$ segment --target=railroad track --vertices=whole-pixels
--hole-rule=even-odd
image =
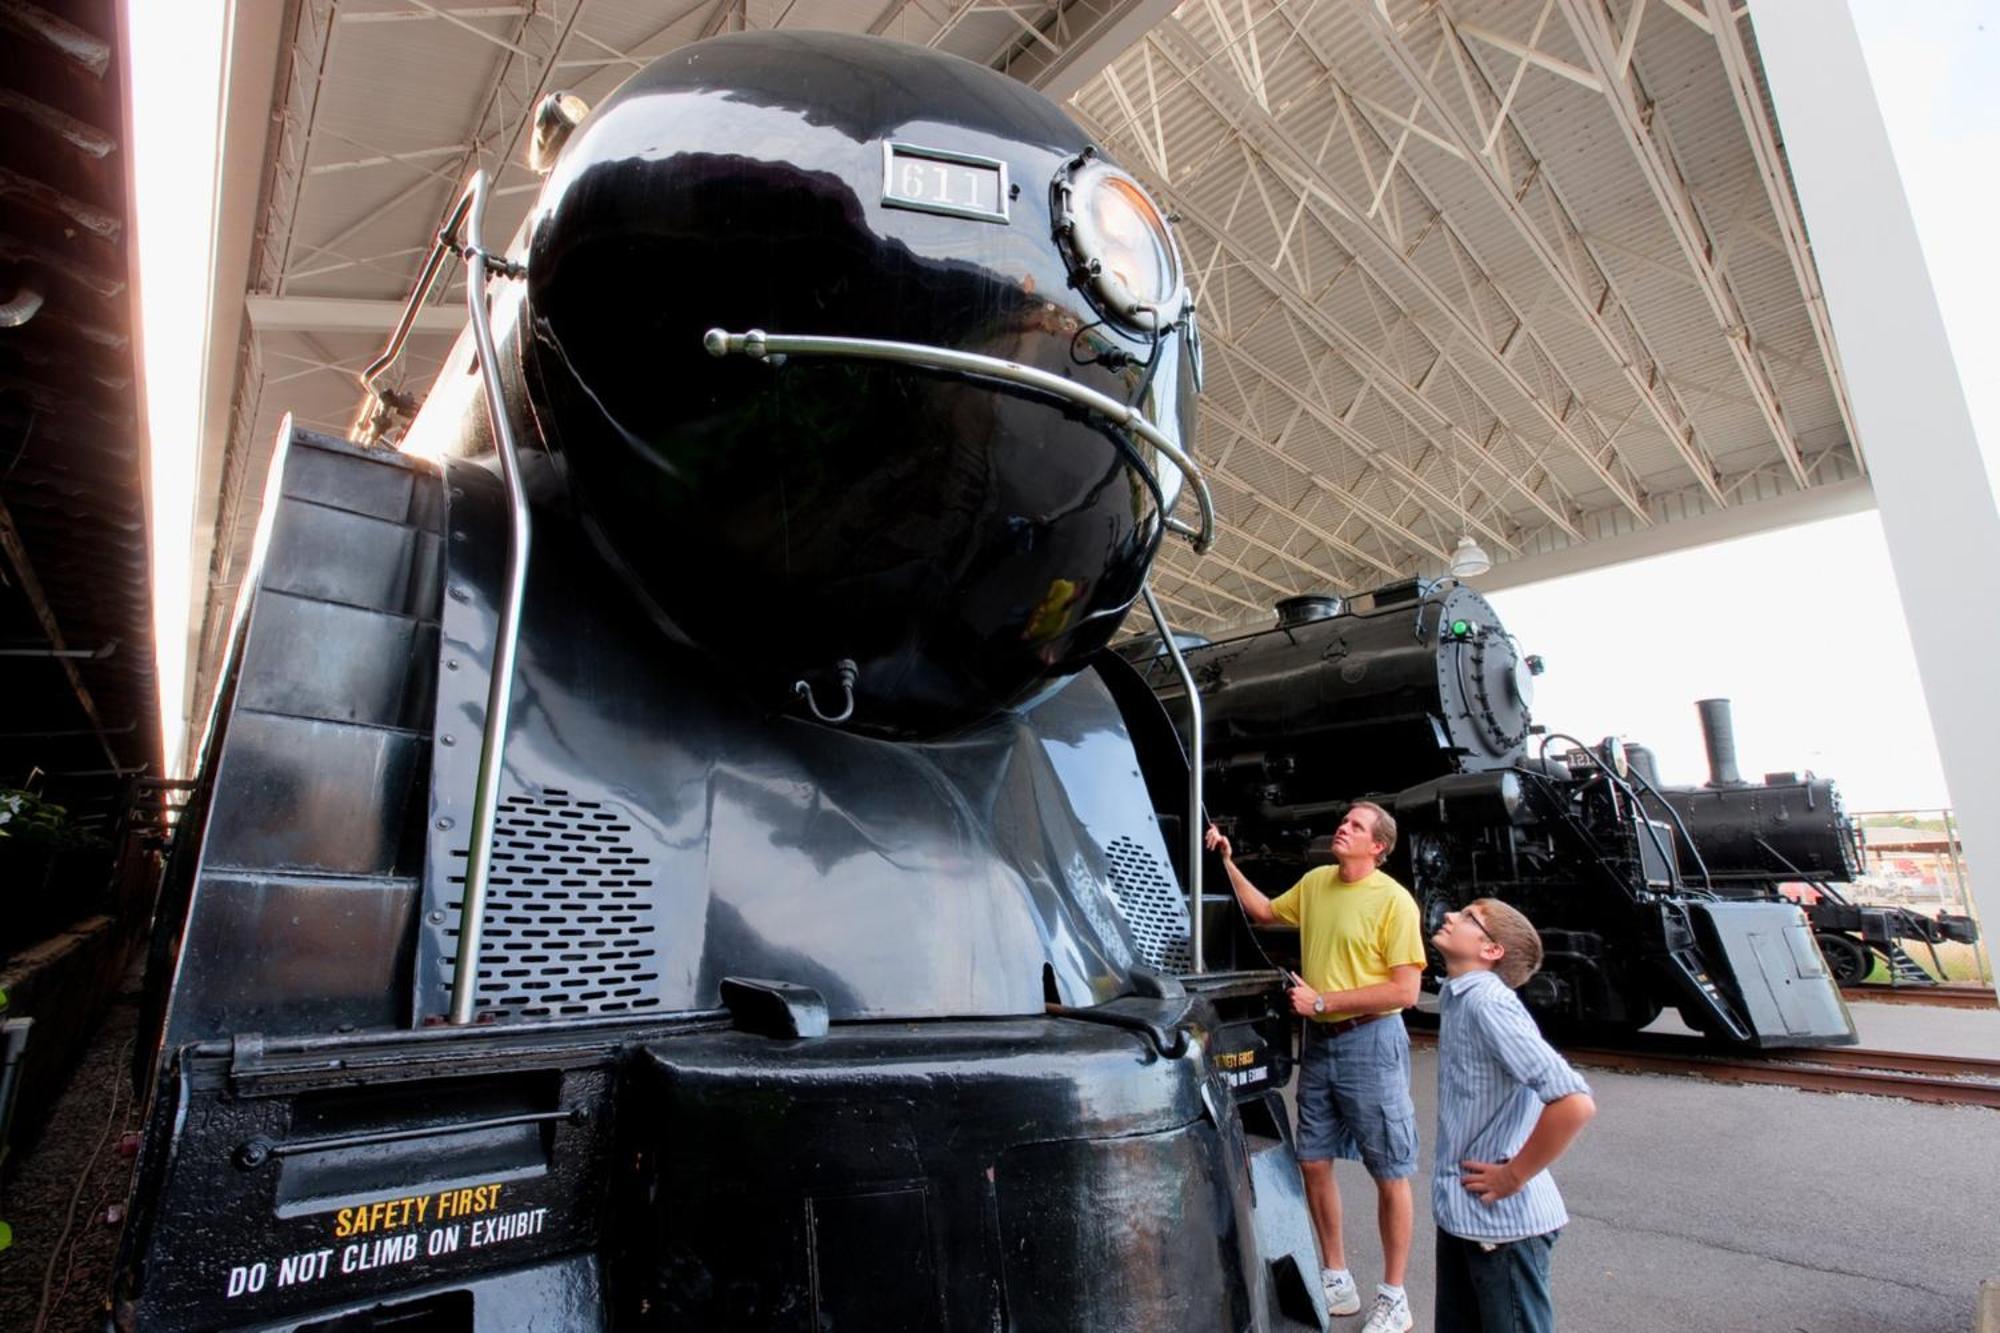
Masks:
[[[1996,1007],[1995,991],[1991,986],[1960,983],[1946,983],[1929,986],[1874,983],[1845,985],[1840,988],[1843,998],[1852,1001],[1991,1010]]]
[[[1652,1072],[1697,1077],[1716,1082],[1784,1086],[1808,1091],[1886,1096],[1927,1104],[1976,1106],[2000,1110],[2000,1060],[1835,1047],[1757,1053],[1720,1051],[1698,1038],[1638,1033],[1629,1047],[1563,1046],[1563,1054],[1577,1065],[1619,1072]],[[1436,1042],[1435,1029],[1412,1027],[1411,1038],[1422,1045]]]

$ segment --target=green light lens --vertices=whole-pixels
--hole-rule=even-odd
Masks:
[[[1454,637],[1466,637],[1470,632],[1470,623],[1464,620],[1456,620],[1452,622],[1451,631]]]

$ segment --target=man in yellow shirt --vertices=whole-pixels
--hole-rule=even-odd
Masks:
[[[1306,1019],[1297,1096],[1297,1147],[1323,1260],[1322,1278],[1332,1314],[1353,1314],[1361,1308],[1358,1288],[1346,1266],[1333,1158],[1360,1159],[1375,1181],[1385,1272],[1363,1333],[1402,1333],[1414,1325],[1403,1286],[1414,1221],[1411,1182],[1418,1162],[1407,1031],[1396,1015],[1416,1003],[1425,960],[1418,908],[1408,891],[1378,868],[1395,845],[1396,825],[1385,809],[1366,801],[1351,807],[1332,838],[1337,866],[1314,868],[1277,899],[1266,898],[1236,866],[1229,841],[1211,826],[1206,845],[1219,853],[1237,898],[1253,922],[1300,928],[1302,975],[1293,974],[1292,1009]]]

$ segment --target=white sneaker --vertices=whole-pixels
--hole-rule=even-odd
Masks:
[[[1329,1313],[1338,1316],[1352,1315],[1360,1312],[1361,1302],[1358,1287],[1351,1275],[1344,1271],[1330,1276],[1323,1275],[1324,1292]]]
[[[1394,1297],[1378,1292],[1372,1309],[1362,1328],[1362,1333],[1406,1333],[1413,1328],[1413,1318],[1406,1296]]]

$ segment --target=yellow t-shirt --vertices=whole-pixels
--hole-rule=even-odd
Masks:
[[[1301,976],[1318,991],[1345,991],[1390,980],[1393,966],[1426,964],[1417,905],[1407,889],[1379,869],[1352,884],[1341,879],[1338,865],[1309,870],[1293,887],[1271,901],[1277,919],[1301,930]],[[1328,1023],[1357,1016],[1362,1011],[1328,1012],[1315,1020]]]

